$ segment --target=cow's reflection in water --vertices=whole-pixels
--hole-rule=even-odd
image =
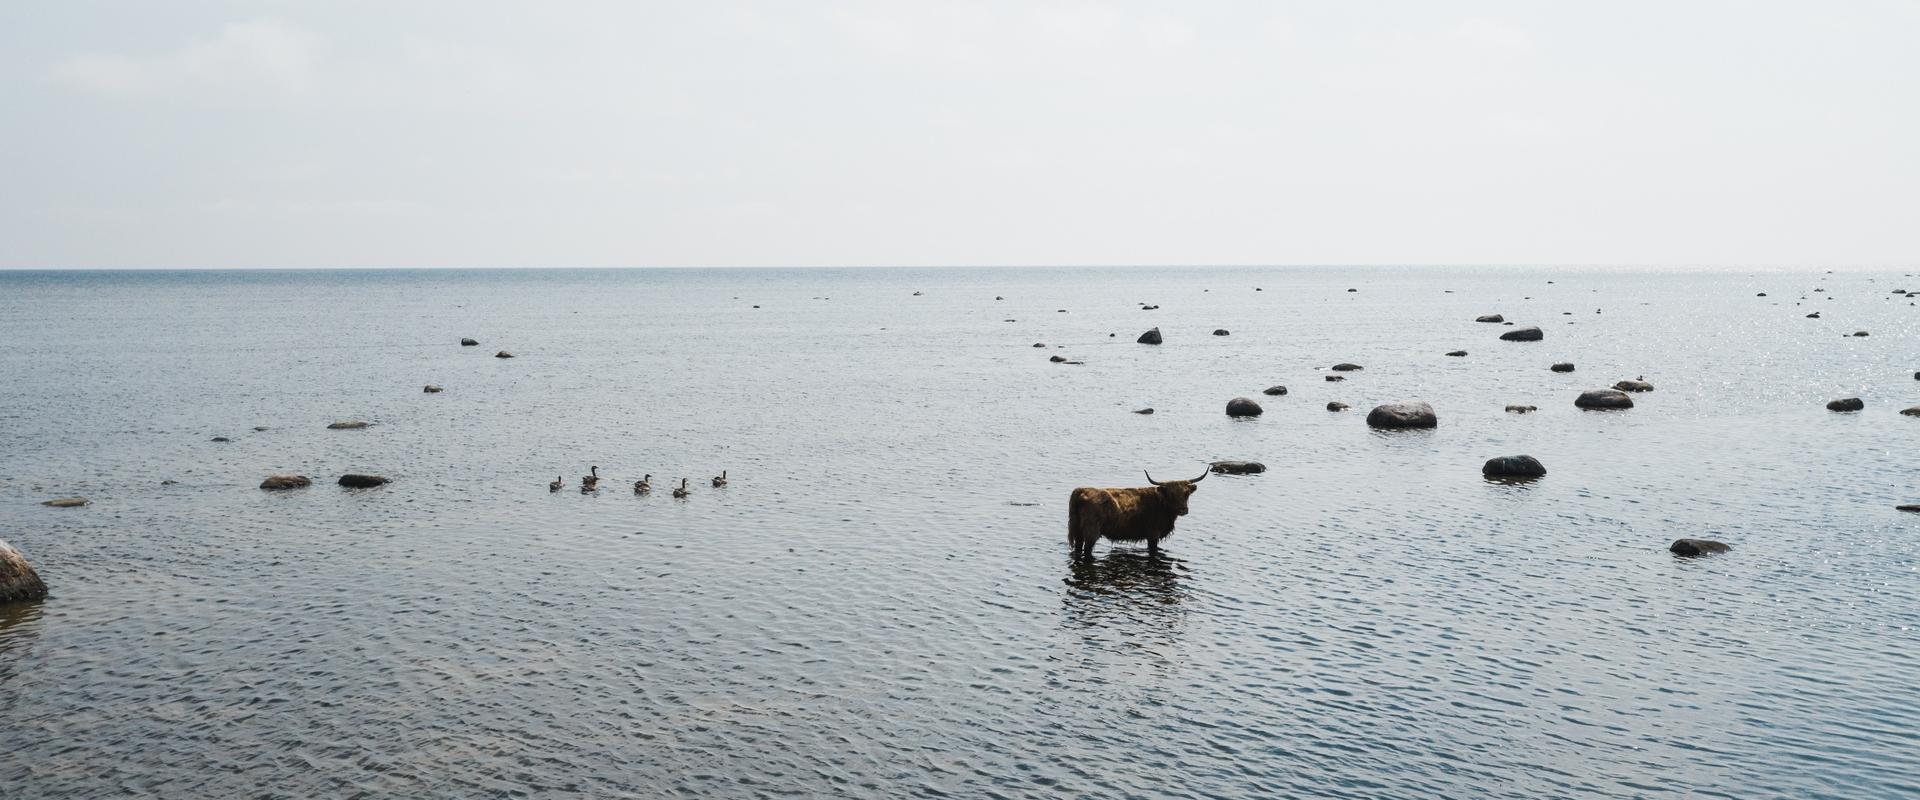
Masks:
[[[1088,642],[1150,646],[1167,643],[1184,619],[1187,591],[1183,583],[1192,577],[1183,560],[1126,549],[1114,549],[1099,558],[1069,558],[1071,574],[1065,580],[1068,590],[1064,599],[1067,625],[1079,628]]]

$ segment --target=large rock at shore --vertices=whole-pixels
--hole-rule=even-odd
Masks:
[[[476,340],[471,338],[462,338],[460,341],[461,346],[476,346],[480,343]]]
[[[1570,373],[1575,371],[1575,364],[1568,362],[1559,362],[1550,366],[1551,371],[1558,373]]]
[[[1837,399],[1827,403],[1826,407],[1829,411],[1842,412],[1849,412],[1860,411],[1864,409],[1864,403],[1862,399],[1856,397],[1850,398]]]
[[[1370,412],[1366,420],[1370,427],[1385,429],[1409,429],[1432,428],[1437,427],[1437,416],[1430,404],[1423,401],[1403,401],[1378,406]]]
[[[1159,329],[1155,327],[1144,333],[1135,340],[1139,343],[1154,345],[1159,345],[1163,343],[1163,338]]]
[[[1492,458],[1483,465],[1483,475],[1489,477],[1509,477],[1528,478],[1545,476],[1546,472],[1544,465],[1534,457],[1527,455],[1516,455]]]
[[[390,482],[388,478],[382,476],[363,474],[345,474],[339,478],[338,483],[342,486],[357,488],[368,488],[380,486]]]
[[[1481,323],[1505,323],[1504,315],[1499,314],[1490,314],[1477,317],[1475,321]]]
[[[362,421],[340,421],[329,424],[326,428],[334,430],[344,430],[363,429],[369,427],[369,423]]]
[[[1631,409],[1634,405],[1633,400],[1625,392],[1607,389],[1585,391],[1574,400],[1577,407],[1585,409],[1609,410],[1616,409]]]
[[[311,479],[306,476],[296,475],[272,475],[265,478],[258,488],[265,490],[283,490],[307,487],[311,485]]]
[[[1653,391],[1653,384],[1643,380],[1635,379],[1633,380],[1623,380],[1616,383],[1613,388],[1620,391],[1629,392],[1644,392]]]
[[[1259,462],[1238,460],[1213,461],[1210,465],[1210,471],[1214,473],[1241,475],[1263,473],[1266,469],[1265,465]]]
[[[1262,407],[1252,399],[1244,397],[1235,397],[1226,404],[1226,414],[1231,417],[1256,417],[1263,413]]]
[[[1288,389],[1283,385],[1275,385],[1263,390],[1263,394],[1270,396],[1283,396],[1288,394]]]
[[[47,589],[44,583],[20,552],[4,541],[0,541],[0,603],[43,600],[47,595]]]
[[[44,501],[41,504],[45,506],[57,508],[66,508],[79,507],[87,505],[91,502],[83,497],[69,497],[67,498],[60,498]]]
[[[1730,546],[1724,543],[1712,540],[1684,538],[1674,541],[1669,548],[1670,552],[1684,556],[1695,556],[1726,552],[1730,550]]]
[[[1528,327],[1520,328],[1502,333],[1499,338],[1506,341],[1541,341],[1544,337],[1542,330],[1537,327],[1530,326]]]

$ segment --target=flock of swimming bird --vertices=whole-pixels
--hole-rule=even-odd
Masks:
[[[598,492],[600,478],[596,464],[590,467],[589,474],[581,478],[581,493],[585,494]],[[637,495],[646,495],[652,491],[651,473],[633,483],[633,492]],[[683,477],[679,486],[671,488],[672,496],[676,498],[685,498],[689,496],[688,479]],[[728,485],[727,471],[723,470],[721,474],[711,478],[711,485],[715,488],[722,488]],[[549,491],[556,493],[565,487],[564,476],[557,476],[549,485]]]

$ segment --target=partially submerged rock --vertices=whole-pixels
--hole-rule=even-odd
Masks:
[[[1521,413],[1519,414],[1531,413],[1538,410],[1536,405],[1506,405],[1505,411],[1511,413]]]
[[[1915,416],[1920,417],[1920,406],[1916,406],[1901,410],[1900,414],[1908,416]]]
[[[1506,341],[1541,341],[1544,337],[1542,330],[1534,325],[1529,327],[1519,328],[1502,333],[1499,338]]]
[[[340,430],[363,429],[369,427],[370,423],[362,421],[341,421],[332,423],[327,426],[327,429]]]
[[[1631,380],[1623,380],[1616,383],[1613,388],[1620,391],[1629,392],[1647,392],[1653,390],[1653,385],[1645,380],[1637,379]]]
[[[40,505],[57,508],[64,508],[81,507],[90,504],[90,501],[85,498],[79,497],[69,497],[43,501]]]
[[[1323,379],[1327,382],[1339,382],[1345,380],[1345,376],[1335,375],[1326,375]]]
[[[1217,336],[1229,336],[1230,334],[1228,330],[1224,329],[1215,329],[1212,333],[1212,335]]]
[[[380,486],[390,482],[388,478],[382,476],[363,474],[350,474],[341,475],[337,483],[342,486],[356,488],[368,488]]]
[[[1237,397],[1230,400],[1226,406],[1226,414],[1231,417],[1255,417],[1262,414],[1263,410],[1259,404],[1250,398],[1242,397]]]
[[[1275,385],[1263,390],[1263,394],[1270,396],[1283,396],[1288,394],[1288,389],[1283,385]]]
[[[1430,404],[1423,401],[1402,401],[1378,406],[1370,412],[1366,420],[1370,427],[1385,429],[1412,429],[1433,428],[1437,426],[1437,416]]]
[[[463,346],[476,346],[480,343],[476,340],[471,338],[462,338],[459,343]]]
[[[231,442],[230,437],[220,436],[211,437],[211,442],[220,443],[227,443]]]
[[[1155,413],[1155,409],[1148,407],[1147,408],[1137,409],[1132,412],[1133,413],[1143,415],[1150,415]]]
[[[1724,543],[1712,540],[1683,538],[1675,541],[1669,547],[1670,552],[1684,556],[1695,556],[1726,552],[1730,550],[1730,546]]]
[[[1155,327],[1144,333],[1135,340],[1139,343],[1154,345],[1159,345],[1163,343],[1163,338],[1159,329]]]
[[[1575,364],[1568,362],[1559,362],[1550,366],[1551,371],[1558,373],[1570,373],[1575,371]]]
[[[1578,408],[1600,410],[1629,409],[1634,406],[1633,400],[1625,392],[1607,389],[1585,391],[1576,398],[1575,404]]]
[[[495,354],[495,358],[508,359],[516,357],[511,353],[502,349]]]
[[[1853,332],[1852,337],[1865,337],[1869,336],[1869,332],[1864,330]]]
[[[1522,478],[1531,478],[1544,476],[1546,472],[1544,465],[1537,459],[1528,455],[1500,456],[1489,460],[1483,466],[1483,475],[1489,477]]]
[[[1826,404],[1826,408],[1830,411],[1841,412],[1852,412],[1864,410],[1864,403],[1861,398],[1853,397],[1833,400]]]
[[[1337,412],[1346,410],[1351,407],[1342,402],[1335,401],[1331,401],[1326,404],[1326,409],[1331,412]]]
[[[43,600],[47,595],[47,587],[21,553],[5,541],[0,541],[0,603]]]
[[[1446,355],[1452,357],[1464,357],[1468,355],[1467,351],[1461,350],[1457,350],[1455,351],[1451,351],[1445,354]]]
[[[1907,512],[1911,512],[1920,513],[1920,504],[1906,504],[1896,506],[1896,510]]]
[[[1503,314],[1491,314],[1487,315],[1481,315],[1474,320],[1479,323],[1504,323],[1505,321]]]
[[[445,390],[440,386],[438,385],[428,384],[424,386],[423,393],[439,393]]]
[[[1065,357],[1058,355],[1054,355],[1049,358],[1049,362],[1056,363],[1061,363],[1067,361]]]
[[[1265,465],[1259,462],[1238,460],[1223,460],[1210,463],[1210,471],[1214,473],[1241,475],[1263,473],[1266,469]]]
[[[269,475],[258,487],[263,490],[283,490],[307,487],[311,485],[311,480],[308,476],[296,475]]]
[[[1332,366],[1331,370],[1338,372],[1358,371],[1364,369],[1361,365],[1343,362]]]

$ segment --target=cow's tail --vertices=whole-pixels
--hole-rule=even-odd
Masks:
[[[1069,496],[1069,513],[1068,540],[1070,547],[1077,552],[1082,547],[1083,531],[1088,524],[1086,504],[1079,494],[1077,489]]]

